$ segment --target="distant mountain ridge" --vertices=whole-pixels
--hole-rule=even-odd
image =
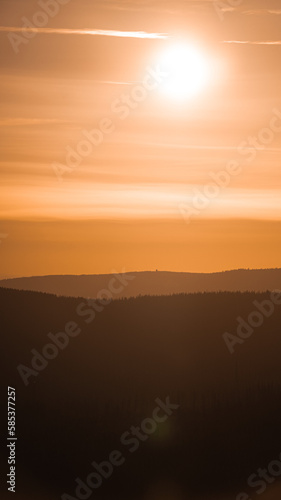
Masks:
[[[231,291],[231,292],[242,291],[263,292],[269,290],[281,290],[281,269],[264,269],[254,270],[242,269],[212,273],[198,273],[157,271],[134,272],[115,274],[87,275],[57,275],[26,277],[0,280],[0,287],[22,290],[26,290],[44,292],[62,296],[96,298],[103,290],[103,295],[114,298],[135,297],[141,295],[164,295],[184,293]]]

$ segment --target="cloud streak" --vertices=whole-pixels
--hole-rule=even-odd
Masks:
[[[281,15],[281,9],[261,9],[253,10],[253,9],[251,10],[243,11],[243,14],[248,15]]]
[[[275,46],[279,46],[281,45],[281,41],[259,41],[241,40],[226,40],[222,42],[228,44],[239,44],[258,45],[264,45]]]
[[[151,12],[164,12],[170,14],[176,14],[185,10],[189,12],[199,12],[213,6],[215,3],[221,12],[238,13],[244,15],[281,15],[281,9],[275,7],[261,8],[251,8],[245,9],[243,0],[241,0],[240,5],[230,5],[235,2],[228,1],[212,0],[177,0],[172,2],[162,3],[156,0],[144,0],[130,1],[126,0],[124,1],[120,0],[117,2],[110,0],[103,0],[103,8],[112,10],[131,11],[141,11],[148,10]],[[255,0],[256,5],[259,0]]]
[[[165,39],[170,37],[170,35],[166,33],[150,33],[142,31],[126,31],[110,30],[88,29],[75,29],[53,28],[31,28],[13,27],[0,26],[0,32],[19,33],[31,33],[46,34],[69,35],[77,35],[100,36],[115,37],[128,38],[151,39]]]
[[[0,120],[0,127],[14,127],[27,126],[42,125],[55,124],[66,123],[65,120],[52,119],[30,118],[4,118]]]

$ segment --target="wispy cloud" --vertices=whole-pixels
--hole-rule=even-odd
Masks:
[[[43,125],[65,123],[65,120],[52,119],[30,118],[4,118],[0,120],[0,127],[11,127],[24,126]]]
[[[259,41],[241,40],[226,40],[222,42],[224,43],[231,44],[241,44],[258,45],[262,45],[277,46],[281,45],[281,41]]]
[[[178,13],[184,10],[188,10],[190,12],[199,12],[217,3],[221,12],[236,12],[240,14],[257,15],[281,15],[281,10],[275,7],[261,8],[257,8],[258,0],[254,1],[255,8],[251,8],[245,9],[245,2],[241,1],[239,5],[233,6],[231,1],[207,0],[175,0],[170,2],[166,2],[164,6],[159,0],[120,0],[117,2],[113,0],[103,0],[103,8],[112,10],[131,11],[141,11],[148,10],[151,12],[159,12],[159,11],[172,14]]]
[[[243,11],[243,14],[250,15],[281,15],[281,9],[250,9],[252,10]]]
[[[281,15],[281,9],[271,8],[264,9],[264,8],[251,8],[246,9],[243,5],[232,6],[230,5],[226,2],[221,2],[217,0],[214,0],[213,4],[217,10],[223,13],[235,13],[240,15],[255,16],[277,16]]]
[[[0,26],[0,32],[19,32],[23,33],[28,32],[42,34],[72,35],[84,35],[99,36],[116,37],[129,38],[152,39],[165,39],[170,37],[170,35],[165,33],[150,33],[142,31],[126,31],[110,30],[88,29],[75,29],[53,28],[26,28],[11,26]]]
[[[130,85],[139,83],[142,83],[137,81],[129,82],[113,81],[104,80],[100,80],[95,82],[98,83],[112,85]]]
[[[192,11],[196,11],[200,10],[208,5],[212,4],[214,0],[176,0],[164,2],[157,0],[120,0],[117,2],[114,0],[103,0],[103,8],[112,10],[142,12],[146,11],[153,12],[159,12],[169,14],[175,14],[180,12],[184,10]]]

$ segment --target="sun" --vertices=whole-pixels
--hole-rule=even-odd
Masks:
[[[201,92],[203,88],[207,85],[210,72],[207,57],[196,48],[192,46],[181,44],[177,44],[170,47],[160,55],[159,64],[161,68],[168,74],[161,86],[162,91],[168,96],[172,98],[181,100],[185,98],[190,98]]]

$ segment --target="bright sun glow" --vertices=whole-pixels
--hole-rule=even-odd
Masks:
[[[207,84],[209,75],[209,71],[207,59],[198,50],[191,46],[187,46],[183,45],[176,45],[171,47],[162,54],[159,62],[160,68],[167,72],[168,76],[163,83],[162,88],[166,95],[176,99],[190,98],[200,92]]]

